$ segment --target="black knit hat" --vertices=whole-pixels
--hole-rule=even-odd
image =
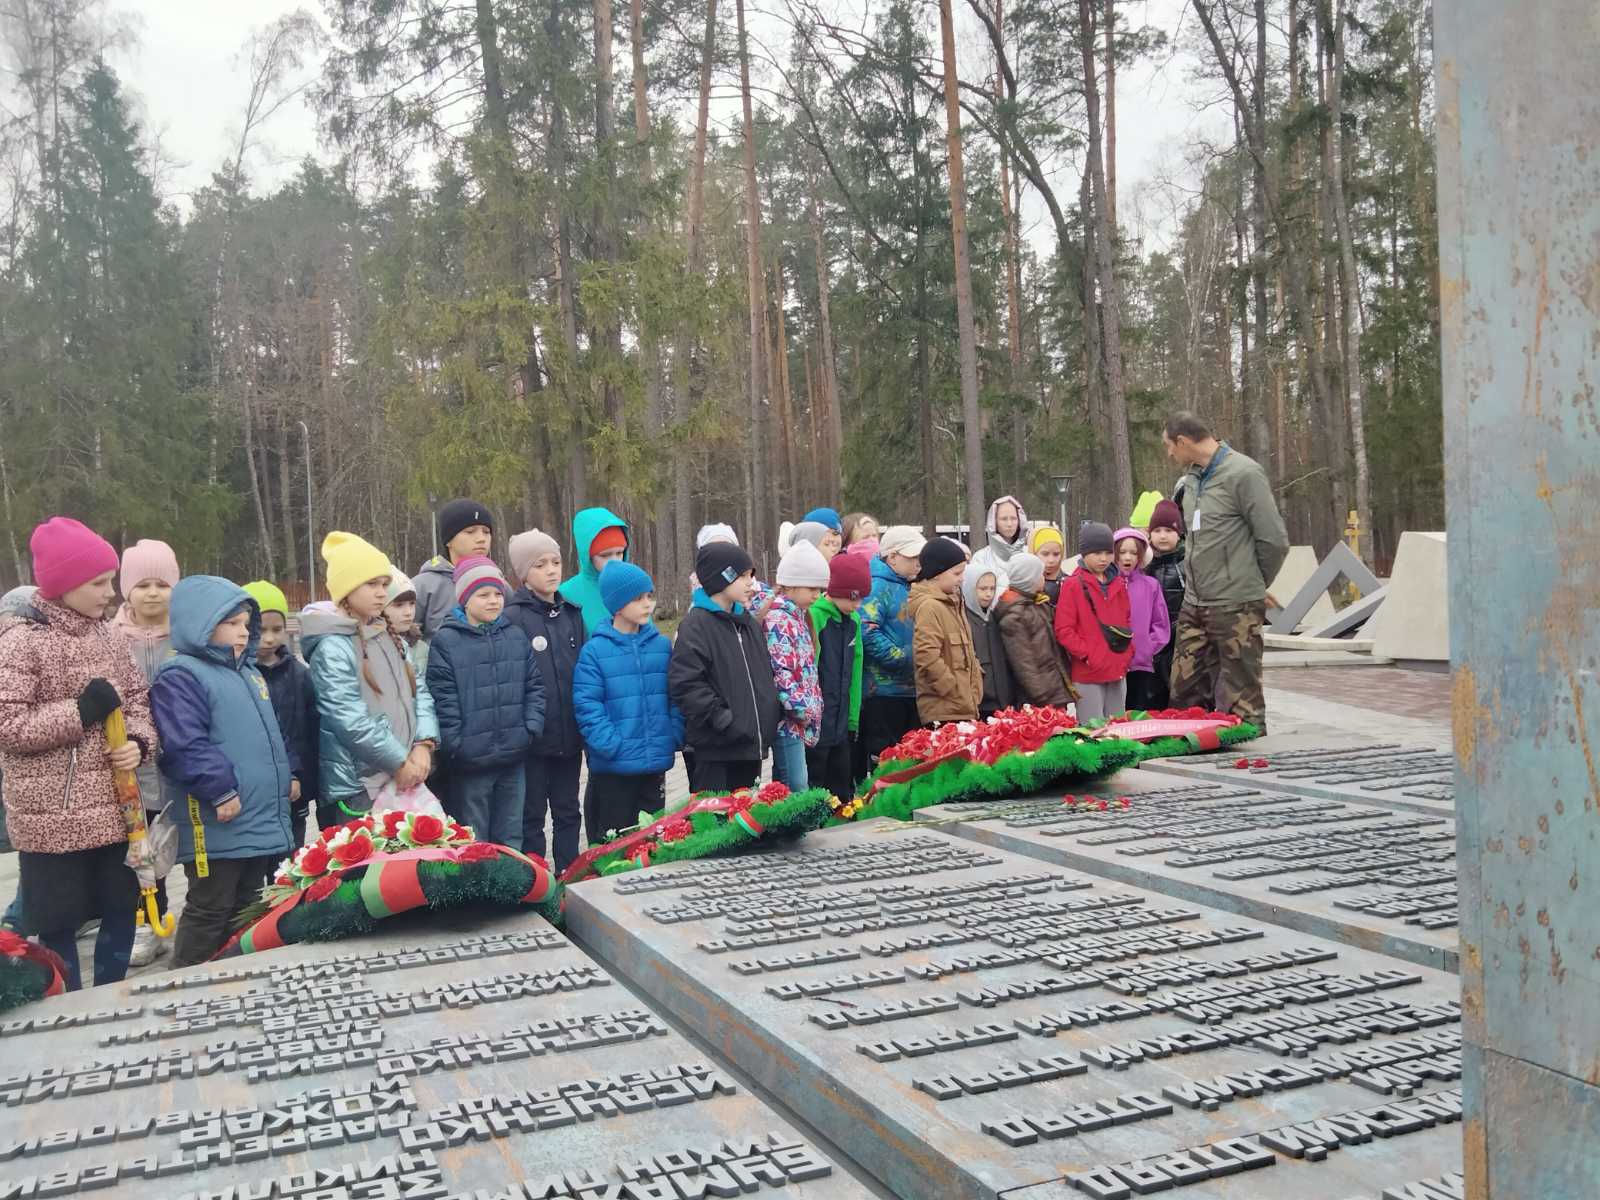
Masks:
[[[487,506],[468,498],[459,498],[448,501],[438,511],[437,522],[441,545],[447,546],[452,539],[464,530],[475,525],[484,525],[493,530],[494,524],[492,515]]]
[[[724,542],[710,542],[697,551],[695,559],[695,573],[707,597],[717,595],[744,573],[753,569],[753,561],[747,552],[736,544]]]
[[[937,535],[926,541],[919,555],[920,568],[919,581],[930,580],[955,566],[967,561],[965,553],[961,546],[951,539]]]
[[[1078,537],[1078,551],[1080,555],[1098,551],[1114,552],[1114,544],[1112,530],[1106,523],[1087,521],[1080,526]]]

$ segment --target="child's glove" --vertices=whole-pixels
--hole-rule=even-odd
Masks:
[[[96,677],[86,685],[77,700],[77,704],[82,725],[86,729],[102,722],[121,705],[120,695],[112,684],[103,678]]]

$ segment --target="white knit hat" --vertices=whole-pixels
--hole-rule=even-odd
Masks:
[[[781,586],[816,588],[827,588],[830,577],[828,562],[816,546],[807,541],[797,540],[782,556],[776,572],[776,583]]]
[[[919,527],[904,525],[890,526],[881,532],[879,540],[879,554],[885,557],[892,551],[913,558],[918,557],[926,541]]]

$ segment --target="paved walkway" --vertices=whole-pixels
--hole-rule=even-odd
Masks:
[[[1334,668],[1279,668],[1268,671],[1267,698],[1272,740],[1313,740],[1335,732],[1351,737],[1429,745],[1442,750],[1450,750],[1449,675],[1379,667],[1338,667]],[[16,888],[18,859],[14,854],[0,855],[0,904],[8,903]],[[689,796],[687,776],[680,760],[666,776],[667,803],[678,803]],[[180,911],[186,888],[183,870],[175,870],[168,878],[169,901],[175,911]],[[93,935],[80,939],[81,970],[87,977],[92,971]],[[161,957],[148,967],[131,969],[130,977],[168,969],[170,957]]]

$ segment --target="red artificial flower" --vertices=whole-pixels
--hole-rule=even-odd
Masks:
[[[358,864],[370,857],[374,848],[371,838],[359,833],[333,851],[333,857],[341,866],[348,867]]]
[[[1131,799],[1125,795],[1117,798],[1119,806],[1126,809],[1131,807]]]
[[[473,832],[470,828],[462,825],[452,820],[449,825],[451,841],[475,841]]]
[[[774,804],[790,795],[790,789],[784,784],[778,781],[771,781],[760,788],[756,795],[757,801],[764,804]]]
[[[1250,764],[1257,769],[1266,769],[1269,765],[1268,760],[1264,758],[1257,758]]]
[[[632,859],[643,861],[656,852],[658,846],[653,842],[645,842],[633,848],[626,857]]]
[[[663,843],[676,842],[688,837],[693,831],[691,822],[687,818],[679,816],[672,819],[663,824],[658,833],[658,840]]]
[[[1234,769],[1244,770],[1250,768],[1250,759],[1244,757],[1240,757],[1233,762]]]
[[[1094,806],[1100,811],[1106,811],[1109,806],[1107,801],[1103,799],[1097,799]]]
[[[306,848],[300,855],[296,865],[301,874],[309,876],[318,876],[327,871],[330,861],[330,853],[325,843],[319,842]]]
[[[277,886],[291,886],[293,881],[286,875],[278,875],[274,881]]]
[[[388,810],[383,815],[383,835],[387,838],[393,838],[397,835],[398,831],[406,816],[404,812],[396,810]]]
[[[321,901],[338,889],[341,881],[336,875],[326,875],[315,881],[306,889],[306,901],[313,902]]]
[[[491,860],[499,856],[500,851],[493,843],[474,842],[465,846],[455,853],[456,860],[463,863],[473,863]]]
[[[441,840],[445,834],[445,823],[443,819],[430,813],[416,813],[411,816],[410,828],[412,841],[418,844],[430,844]]]
[[[1077,802],[1076,796],[1069,794],[1064,796],[1062,802],[1064,806],[1075,806]]]
[[[20,958],[26,956],[28,944],[26,939],[8,930],[0,930],[0,953],[7,957]]]
[[[728,798],[728,806],[725,813],[729,818],[738,813],[747,811],[755,804],[755,799],[748,790],[742,789],[731,794]]]

